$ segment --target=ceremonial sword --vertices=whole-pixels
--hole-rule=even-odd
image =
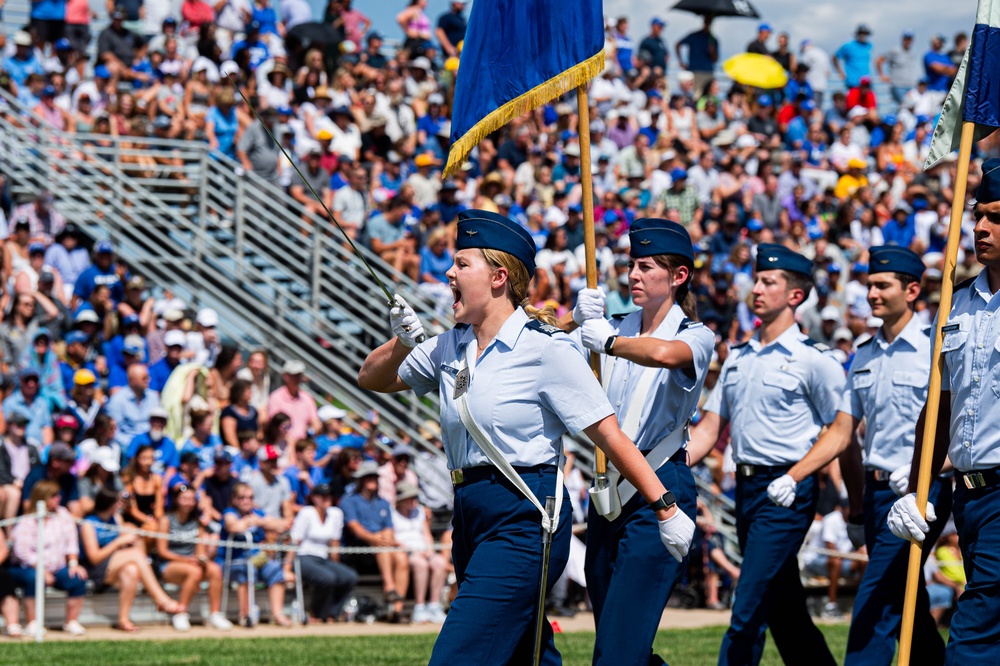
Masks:
[[[226,75],[233,87],[246,104],[256,119],[261,125],[274,143],[299,176],[302,181],[341,233],[356,256],[363,264],[385,295],[390,308],[395,307],[395,298],[375,272],[372,267],[358,249],[354,242],[310,183],[304,176],[295,162],[274,135],[271,130],[260,116],[249,100],[240,89],[230,74]],[[424,341],[425,337],[422,333],[417,339],[418,343]]]

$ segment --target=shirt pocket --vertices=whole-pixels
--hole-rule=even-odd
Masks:
[[[765,386],[774,388],[789,392],[799,392],[801,385],[799,378],[789,373],[776,371],[772,371],[764,374],[762,382]]]
[[[912,401],[916,398],[922,404],[925,398],[929,377],[923,373],[911,371],[895,371],[892,376],[893,392],[894,397],[901,400]],[[904,404],[898,405],[902,408]]]

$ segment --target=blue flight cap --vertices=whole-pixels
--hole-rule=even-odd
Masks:
[[[458,213],[458,232],[455,246],[456,250],[477,248],[504,251],[514,256],[525,266],[530,277],[534,275],[536,246],[530,234],[517,223],[502,215],[490,211],[471,209]]]
[[[996,158],[991,158],[984,161],[982,165],[982,169],[983,175],[975,196],[977,203],[991,203],[1000,199],[1000,159]]]
[[[771,96],[766,94],[761,94],[757,99],[757,104],[762,107],[768,107],[772,106],[773,102]]]
[[[630,257],[639,258],[665,254],[681,256],[693,262],[694,254],[691,239],[685,228],[678,223],[670,220],[658,218],[643,218],[635,220],[631,225],[629,233],[630,245]]]
[[[86,343],[88,340],[88,336],[81,331],[72,331],[66,335],[64,339],[67,345],[78,343]]]
[[[812,262],[805,257],[781,245],[770,243],[763,243],[758,246],[756,265],[756,271],[783,270],[799,273],[807,277],[812,277]]]
[[[909,249],[901,246],[889,245],[884,245],[870,248],[869,264],[871,273],[889,272],[900,273],[911,275],[919,279],[924,274],[925,266],[918,255]]]

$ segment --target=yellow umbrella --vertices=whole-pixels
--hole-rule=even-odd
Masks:
[[[784,88],[788,80],[787,72],[773,57],[752,53],[742,53],[730,58],[723,63],[723,69],[733,80],[744,85],[764,89]]]

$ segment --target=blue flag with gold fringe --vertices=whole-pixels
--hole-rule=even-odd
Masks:
[[[444,174],[450,174],[464,162],[471,151],[481,140],[512,120],[587,82],[600,73],[604,67],[604,20],[601,0],[476,0],[472,8],[457,74],[451,122],[451,148]]]

